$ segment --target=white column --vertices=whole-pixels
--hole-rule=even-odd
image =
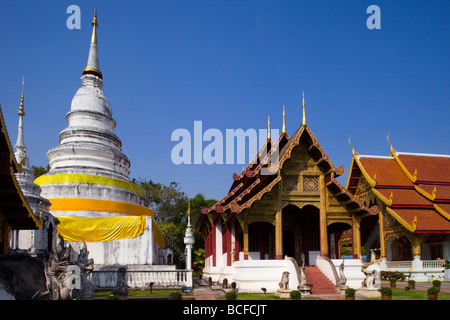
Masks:
[[[220,216],[217,220],[216,227],[216,239],[215,243],[216,247],[216,267],[222,267],[223,265],[223,259],[222,244],[223,240],[222,227],[222,220]]]
[[[149,254],[149,259],[148,263],[149,265],[153,265],[154,263],[154,258],[153,251],[155,250],[154,245],[153,225],[153,218],[151,217],[148,218],[150,236],[149,237],[149,249],[150,247]]]

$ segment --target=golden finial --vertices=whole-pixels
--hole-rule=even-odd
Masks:
[[[190,217],[191,212],[190,211],[190,202],[189,200],[188,207],[188,211],[187,213]]]
[[[387,141],[390,146],[390,153],[392,157],[393,153],[397,152],[396,151],[393,147],[389,139],[389,132],[387,136]]]
[[[23,73],[22,90],[21,100],[18,114],[22,116],[25,116],[24,103],[24,73]]]
[[[391,192],[389,197],[389,201],[392,205],[393,199],[393,195],[394,197],[393,192]]]
[[[283,120],[282,133],[286,133],[286,129],[285,114],[285,106],[283,103]]]
[[[92,23],[93,29],[93,31],[91,41],[92,44],[97,44],[97,40],[96,29],[98,26],[97,15],[96,6],[94,10],[94,15]]]
[[[351,143],[351,137],[350,135],[348,142],[352,150],[352,154],[354,155],[358,155],[360,153],[357,153],[354,149],[354,148]]]
[[[305,107],[306,105],[304,95],[304,90],[303,93],[303,104],[302,102],[303,110],[303,114],[302,125],[305,126],[307,125],[306,118]]]
[[[270,140],[271,139],[271,135],[270,122],[270,116],[268,116],[268,133],[267,140]]]

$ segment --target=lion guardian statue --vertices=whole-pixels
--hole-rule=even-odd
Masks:
[[[283,271],[281,282],[280,280],[279,285],[280,289],[285,290],[289,290],[289,272],[285,271],[284,273]]]

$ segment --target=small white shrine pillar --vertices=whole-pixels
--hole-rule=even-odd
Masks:
[[[188,286],[193,287],[192,270],[192,249],[195,242],[195,239],[192,231],[190,217],[190,203],[189,201],[188,210],[188,219],[187,228],[185,233],[184,242],[186,246],[186,258],[187,282]]]
[[[195,242],[195,239],[192,231],[190,217],[190,203],[189,201],[188,212],[188,221],[187,228],[185,233],[184,242],[186,246],[186,252],[187,250],[186,259],[186,269],[191,271],[192,267],[192,249]]]

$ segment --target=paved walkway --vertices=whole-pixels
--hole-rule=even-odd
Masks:
[[[219,289],[219,287],[215,288],[212,288],[206,284],[206,282],[200,279],[194,279],[194,294],[195,300],[216,300],[220,297],[225,295],[224,291]],[[345,300],[345,296],[342,294],[330,294],[328,295],[311,295],[310,297],[321,300]],[[416,283],[414,291],[415,290],[427,291],[427,289],[433,286],[432,283]],[[442,282],[440,292],[445,293],[450,293],[450,282]],[[396,288],[404,289],[408,285],[407,282],[397,282]],[[390,285],[387,281],[381,283],[381,287],[389,287]],[[365,298],[358,295],[358,292],[355,300],[362,300]]]
[[[193,282],[194,288],[194,292],[195,300],[217,300],[219,296],[220,297],[225,295],[225,291],[221,290],[214,289],[207,285],[206,282],[201,279],[194,279]]]
[[[338,294],[334,295],[311,295],[311,297],[316,299],[323,300],[345,300],[345,295],[341,294]],[[432,283],[416,283],[415,288],[414,290],[427,291],[428,289],[429,288],[433,286]],[[450,293],[450,283],[448,282],[442,282],[441,285],[440,292],[445,293]],[[408,286],[408,282],[398,282],[396,286],[396,288],[403,289],[407,286]],[[365,298],[360,295],[359,295],[357,291],[356,296],[356,300],[362,300]],[[386,280],[386,283],[381,283],[382,288],[383,287],[390,287],[390,285]],[[374,294],[377,295],[376,291]]]

